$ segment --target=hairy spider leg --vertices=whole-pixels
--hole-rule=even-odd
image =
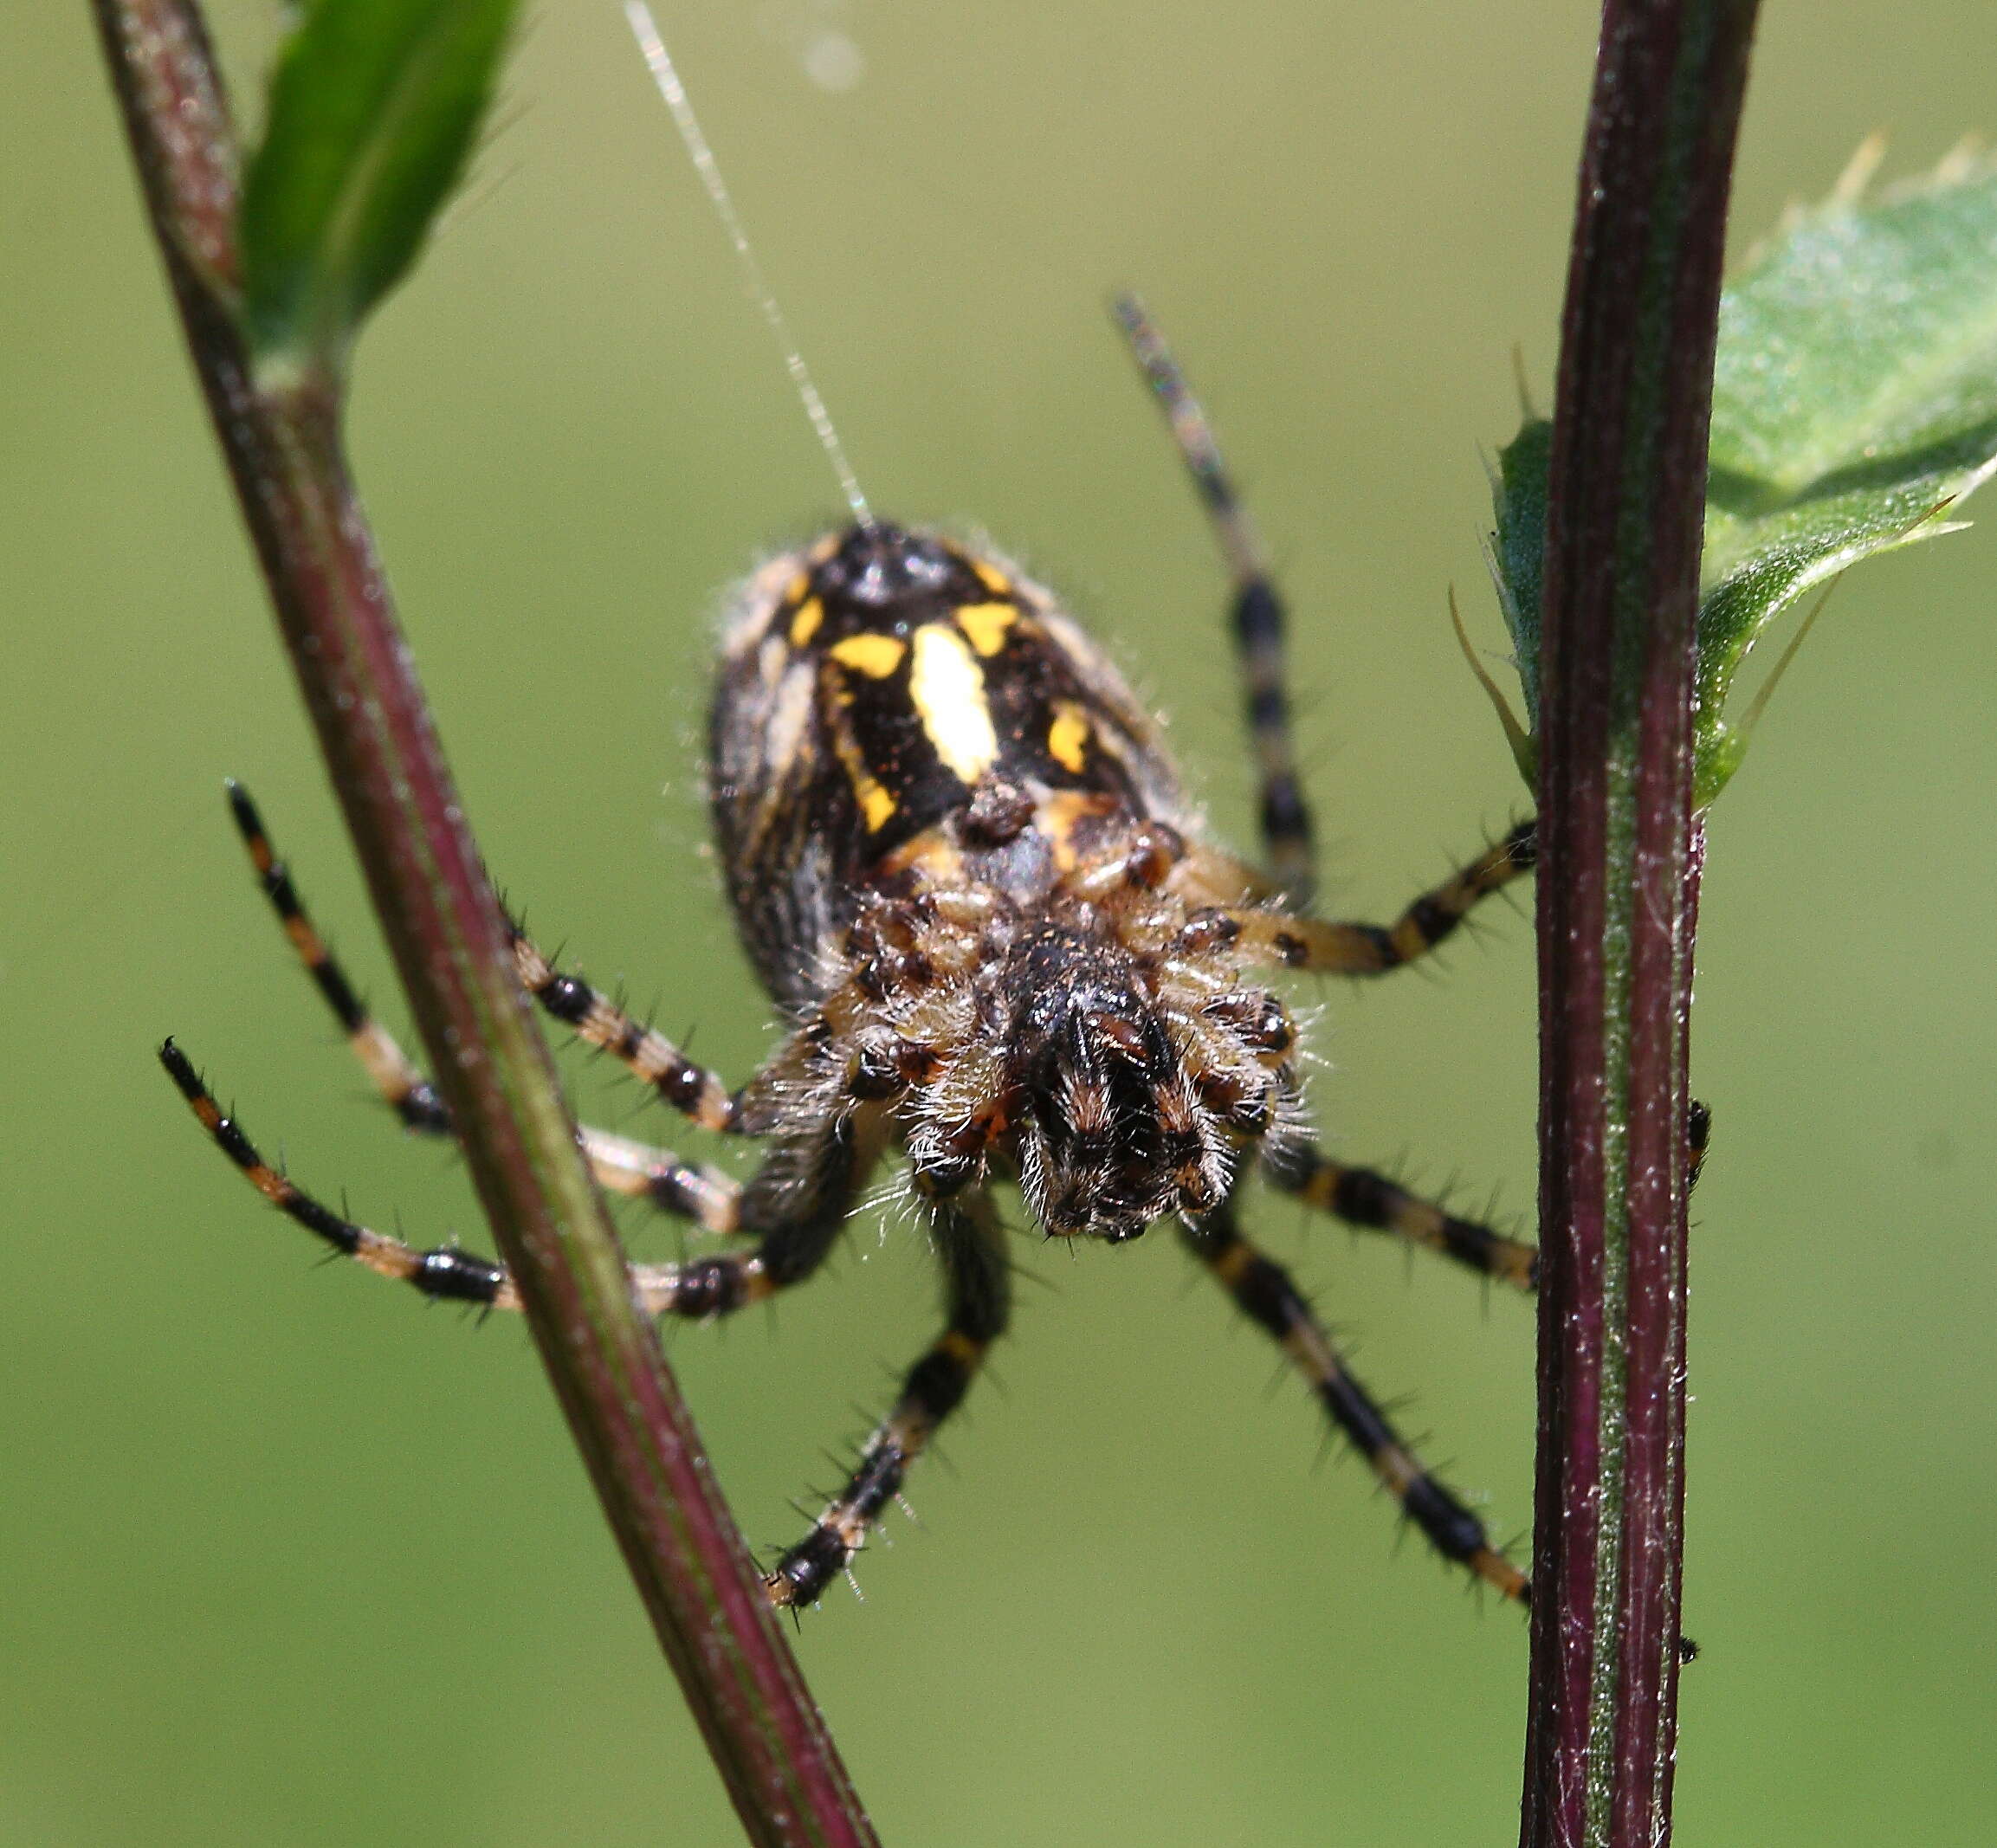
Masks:
[[[1528,1292],[1537,1288],[1538,1251],[1534,1245],[1506,1236],[1478,1222],[1464,1219],[1406,1189],[1376,1170],[1334,1161],[1309,1140],[1283,1142],[1265,1151],[1260,1171],[1270,1185],[1317,1211],[1362,1229],[1380,1231],[1445,1257],[1478,1274]]]
[[[745,1088],[733,1091],[717,1074],[692,1062],[664,1035],[632,1015],[584,979],[559,969],[516,925],[511,930],[515,971],[521,984],[548,1014],[625,1066],[634,1077],[699,1127],[720,1134],[752,1134],[760,1133],[745,1115]]]
[[[350,1047],[380,1096],[410,1130],[423,1134],[455,1139],[455,1125],[436,1088],[370,1012],[309,916],[287,866],[275,851],[258,811],[247,789],[231,779],[225,785],[231,813],[262,889],[301,961],[339,1023]],[[672,1152],[584,1124],[579,1130],[585,1152],[598,1185],[622,1195],[645,1199],[656,1208],[722,1235],[738,1231],[739,1182],[718,1168],[686,1163]]]
[[[649,1315],[705,1319],[726,1315],[803,1281],[818,1269],[843,1226],[859,1187],[877,1158],[882,1138],[880,1112],[857,1112],[837,1123],[807,1151],[776,1150],[744,1192],[743,1230],[759,1235],[755,1247],[674,1263],[629,1265],[634,1298]],[[167,1039],[158,1050],[161,1062],[208,1134],[268,1202],[332,1248],[385,1277],[409,1284],[427,1297],[512,1311],[522,1307],[517,1288],[505,1265],[453,1245],[424,1250],[367,1228],[326,1207],[264,1160],[235,1118],[225,1113],[174,1040]]]
[[[1536,858],[1536,821],[1519,823],[1477,858],[1414,901],[1392,925],[1322,920],[1286,912],[1222,904],[1194,914],[1186,928],[1211,933],[1214,940],[1237,943],[1257,961],[1311,972],[1358,976],[1376,975],[1409,965],[1450,938],[1477,904],[1533,869]]]
[[[1218,540],[1232,583],[1231,624],[1243,683],[1246,723],[1259,778],[1258,818],[1270,874],[1284,898],[1299,908],[1309,908],[1315,882],[1312,822],[1296,771],[1284,659],[1285,611],[1257,536],[1233,485],[1207,417],[1156,325],[1134,295],[1124,294],[1114,302],[1114,313],[1161,409]]]
[[[1335,1425],[1357,1447],[1380,1482],[1437,1552],[1511,1600],[1529,1603],[1529,1580],[1491,1541],[1482,1521],[1425,1469],[1362,1385],[1353,1376],[1287,1271],[1241,1236],[1227,1207],[1181,1228],[1186,1243],[1248,1317],[1270,1334],[1311,1386]]]
[[[701,1128],[725,1133],[740,1130],[739,1098],[716,1075],[690,1062],[666,1037],[646,1026],[581,979],[556,968],[517,925],[508,923],[517,977],[549,1014],[624,1063],[642,1082]],[[300,906],[287,869],[275,856],[254,804],[240,784],[228,785],[231,811],[263,887],[307,968],[348,1031],[350,1040],[385,1098],[404,1115],[435,1116],[443,1113],[440,1099],[389,1036],[369,1016]],[[397,1099],[405,1081],[417,1101],[406,1108]]]
[[[1259,1169],[1270,1186],[1313,1208],[1360,1228],[1382,1231],[1447,1257],[1479,1274],[1528,1292],[1538,1288],[1540,1257],[1536,1247],[1449,1212],[1444,1206],[1412,1193],[1377,1171],[1331,1160],[1311,1139],[1287,1139],[1265,1149]],[[1687,1192],[1697,1185],[1709,1140],[1712,1112],[1695,1099],[1689,1105],[1686,1129]]]
[[[1308,913],[1315,884],[1311,822],[1297,778],[1286,685],[1283,608],[1261,545],[1222,458],[1211,424],[1158,327],[1137,298],[1125,294],[1114,303],[1114,313],[1166,417],[1174,443],[1205,507],[1234,584],[1231,624],[1245,689],[1246,718],[1261,781],[1259,820],[1276,887],[1292,908]],[[1310,953],[1291,965],[1347,974],[1381,972],[1415,960],[1449,936],[1476,901],[1532,867],[1536,849],[1535,823],[1524,822],[1451,881],[1419,899],[1392,927],[1306,920]]]
[[[1271,1186],[1313,1208],[1360,1228],[1382,1231],[1444,1256],[1476,1272],[1528,1292],[1538,1288],[1539,1253],[1535,1246],[1503,1235],[1480,1223],[1460,1218],[1439,1205],[1412,1193],[1376,1171],[1335,1161],[1309,1140],[1288,1140],[1264,1152],[1260,1171]],[[1687,1109],[1686,1150],[1689,1192],[1698,1184],[1709,1140],[1712,1112],[1695,1099]]]
[[[1007,1325],[1010,1290],[1003,1231],[987,1193],[931,1204],[929,1215],[946,1281],[946,1330],[908,1372],[895,1406],[870,1436],[846,1486],[763,1580],[772,1604],[786,1607],[814,1603],[832,1578],[844,1570],[941,1422],[960,1405],[986,1352]],[[880,1152],[884,1115],[876,1109],[842,1119],[817,1143],[805,1173],[787,1173],[771,1191],[779,1209],[753,1250],[718,1254],[679,1263],[628,1266],[633,1296],[647,1315],[711,1321],[805,1281],[819,1268],[847,1222],[859,1184]],[[517,1312],[522,1306],[514,1280],[503,1264],[451,1245],[423,1250],[368,1228],[328,1208],[265,1160],[235,1119],[225,1113],[178,1045],[170,1038],[158,1049],[161,1061],[211,1139],[271,1205],[341,1254],[430,1298]],[[751,1212],[760,1204],[753,1181],[747,1194]]]
[[[251,796],[233,777],[223,783],[230,812],[262,889],[303,966],[337,1019],[351,1050],[381,1097],[409,1129],[446,1137],[456,1134],[449,1112],[434,1087],[370,1012],[306,910],[286,863],[278,856]]]
[[[1011,1276],[1001,1226],[988,1192],[980,1188],[927,1206],[933,1237],[944,1275],[946,1325],[943,1332],[908,1372],[894,1406],[869,1436],[845,1486],[824,1509],[805,1539],[786,1551],[765,1580],[773,1603],[793,1607],[815,1603],[830,1580],[845,1569],[937,1429],[962,1400],[986,1353],[1008,1324]]]

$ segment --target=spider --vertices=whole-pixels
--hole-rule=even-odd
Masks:
[[[1475,905],[1534,866],[1535,824],[1522,822],[1386,927],[1312,915],[1311,823],[1293,765],[1284,678],[1282,604],[1200,407],[1143,308],[1126,298],[1115,312],[1190,469],[1226,557],[1269,869],[1259,871],[1217,846],[1188,802],[1152,715],[1051,594],[989,551],[868,518],[765,564],[743,585],[725,625],[709,729],[709,797],[727,888],[742,941],[787,1031],[774,1056],[738,1089],[513,932],[519,979],[550,1015],[615,1057],[701,1129],[767,1143],[747,1181],[595,1128],[578,1134],[598,1183],[741,1244],[677,1263],[632,1265],[631,1287],[649,1314],[712,1320],[802,1283],[826,1260],[877,1166],[896,1150],[943,1275],[943,1331],[913,1366],[841,1489],[765,1576],[774,1605],[809,1606],[850,1562],[1007,1325],[1010,1267],[993,1184],[1011,1183],[1046,1237],[1124,1242],[1168,1218],[1193,1257],[1281,1348],[1432,1548],[1509,1599],[1526,1602],[1529,1583],[1470,1510],[1426,1470],[1347,1364],[1290,1276],[1239,1230],[1237,1204],[1247,1173],[1347,1224],[1385,1231],[1523,1291],[1535,1284],[1535,1250],[1322,1151],[1307,1127],[1295,1022],[1270,978],[1289,970],[1366,978],[1409,965],[1449,937]],[[435,1298],[517,1308],[506,1270],[452,1245],[424,1251],[335,1214],[265,1161],[170,1039],[159,1056],[210,1134],[268,1200],[338,1251]],[[372,1082],[410,1131],[448,1138],[453,1124],[437,1092],[366,1010],[313,927],[249,795],[232,783],[229,802],[264,891]]]

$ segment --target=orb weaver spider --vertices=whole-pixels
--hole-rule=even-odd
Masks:
[[[1153,324],[1128,298],[1116,309],[1225,552],[1269,869],[1257,870],[1216,845],[1185,795],[1154,720],[1053,595],[987,551],[868,518],[765,564],[742,586],[725,625],[709,732],[710,808],[740,936],[787,1029],[775,1056],[735,1089],[514,931],[518,978],[544,1009],[704,1130],[768,1145],[747,1180],[586,1126],[580,1143],[599,1184],[741,1244],[680,1263],[631,1266],[631,1289],[653,1315],[716,1319],[804,1283],[831,1251],[876,1166],[897,1151],[943,1273],[944,1330],[913,1366],[841,1489],[765,1577],[777,1606],[810,1605],[850,1561],[1007,1325],[1010,1266],[993,1183],[1011,1183],[1045,1237],[1121,1243],[1169,1218],[1194,1257],[1281,1348],[1432,1548],[1509,1599],[1526,1601],[1529,1583],[1470,1510],[1425,1468],[1345,1361],[1289,1274],[1238,1229],[1236,1203],[1250,1171],[1316,1211],[1390,1234],[1521,1290],[1535,1283],[1535,1250],[1322,1151],[1306,1124],[1295,1020],[1269,978],[1283,970],[1369,978],[1412,963],[1449,937],[1477,904],[1532,869],[1535,825],[1523,822],[1385,927],[1313,915],[1311,824],[1292,761],[1281,603],[1202,411]],[[519,1302],[504,1268],[451,1245],[424,1251],[335,1214],[265,1161],[170,1039],[160,1056],[208,1132],[268,1200],[338,1251],[433,1297],[510,1309]],[[230,804],[264,891],[378,1091],[412,1132],[449,1137],[453,1125],[436,1090],[366,1010],[312,924],[248,794],[231,785]]]

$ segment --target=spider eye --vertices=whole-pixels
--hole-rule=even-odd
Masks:
[[[1242,1134],[1259,1137],[1267,1132],[1272,1120],[1276,1085],[1271,1081],[1240,1098],[1225,1115],[1229,1127]]]
[[[895,1095],[907,1088],[891,1051],[872,1044],[863,1047],[855,1059],[846,1088],[849,1095],[861,1101],[878,1101]]]
[[[1265,1054],[1280,1054],[1289,1051],[1296,1043],[1296,1029],[1281,1003],[1273,994],[1246,992],[1225,995],[1207,1003],[1202,1012],[1235,1034],[1250,1050]]]
[[[1296,1030],[1281,1004],[1274,996],[1265,996],[1253,1024],[1244,1031],[1244,1037],[1257,1050],[1272,1055],[1289,1051],[1296,1043]]]
[[[1127,1059],[1139,1063],[1146,1062],[1149,1052],[1145,1034],[1131,1021],[1105,1011],[1095,1011],[1088,1016],[1088,1027],[1096,1039]]]
[[[929,1198],[944,1198],[959,1192],[976,1179],[984,1164],[978,1156],[953,1151],[940,1151],[913,1158],[911,1165],[913,1178],[917,1189]]]
[[[1265,1074],[1238,1070],[1207,1074],[1198,1083],[1202,1102],[1235,1132],[1257,1138],[1265,1134],[1273,1120],[1277,1088],[1275,1079]]]

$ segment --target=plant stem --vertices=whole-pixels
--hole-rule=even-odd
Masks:
[[[1713,363],[1731,164],[1755,12],[1755,0],[1607,0],[1580,171],[1556,397],[1545,568],[1541,721],[1541,1311],[1532,1672],[1522,1829],[1523,1848],[1651,1848],[1670,1839],[1682,1573],[1689,1015],[1701,843],[1691,804],[1693,666]]]
[[[622,1252],[578,1151],[546,1050],[513,974],[505,927],[445,764],[341,450],[338,387],[326,378],[268,385],[256,378],[236,319],[236,145],[195,0],[94,0],[110,69],[192,356],[356,850],[501,1253],[517,1278],[533,1334],[637,1586],[752,1841],[760,1845],[870,1845],[876,1839],[768,1604],[650,1325],[632,1303]]]

